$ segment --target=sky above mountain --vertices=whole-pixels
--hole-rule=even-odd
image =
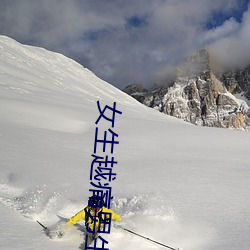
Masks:
[[[97,0],[55,0],[37,1],[27,0],[17,1],[0,0],[0,34],[9,36],[23,43],[42,47],[65,54],[79,62],[103,79],[120,88],[132,83],[142,83],[147,87],[153,83],[165,80],[167,74],[183,59],[201,48],[211,47],[218,60],[226,64],[244,64],[249,63],[250,37],[250,17],[249,0],[182,0],[178,1],[172,0]]]

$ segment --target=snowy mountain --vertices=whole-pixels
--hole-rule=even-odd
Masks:
[[[91,72],[65,56],[39,48],[22,45],[8,37],[0,36],[0,45],[0,203],[1,221],[0,248],[6,250],[21,249],[82,249],[84,222],[67,230],[63,239],[49,239],[35,220],[41,221],[52,229],[59,221],[58,215],[67,219],[84,207],[88,200],[90,185],[90,170],[94,148],[96,121],[100,114],[97,105],[98,100],[102,108],[106,105],[112,106],[116,101],[116,107],[123,115],[116,115],[114,130],[119,136],[119,145],[115,145],[114,157],[118,164],[113,168],[118,177],[112,183],[113,198],[111,208],[123,217],[122,226],[174,248],[180,247],[186,250],[233,250],[237,249],[248,250],[250,245],[249,234],[250,203],[249,134],[241,131],[217,129],[195,126],[142,105],[131,97],[98,78]],[[131,234],[123,230],[112,227],[111,233],[102,237],[109,242],[107,247],[112,250],[163,249],[163,247]],[[111,127],[108,121],[101,119],[98,125],[99,130],[106,131]]]
[[[147,106],[155,108],[161,112],[181,119],[194,124],[212,127],[232,128],[241,129],[249,129],[250,125],[250,110],[248,104],[250,101],[246,99],[249,95],[249,69],[233,71],[228,71],[223,73],[215,72],[211,61],[209,52],[204,49],[188,58],[177,70],[177,76],[174,82],[171,86],[165,86],[155,87],[148,91],[141,91],[137,89],[132,92],[133,84],[123,90]]]
[[[230,93],[237,94],[241,96],[241,98],[244,97],[247,99],[248,103],[250,103],[250,66],[247,66],[249,67],[235,69],[227,70],[226,69],[223,73],[219,72],[216,74],[219,80],[223,82]]]

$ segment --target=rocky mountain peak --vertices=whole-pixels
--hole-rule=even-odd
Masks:
[[[229,72],[218,75],[212,70],[210,56],[208,50],[203,49],[188,58],[177,68],[177,77],[171,86],[167,86],[155,87],[148,91],[129,93],[139,101],[148,106],[156,109],[168,115],[174,116],[197,125],[216,127],[243,129],[248,129],[250,126],[250,111],[249,107],[245,101],[237,98],[233,95],[236,91],[244,93],[244,87],[249,85],[250,76],[249,71],[241,71],[241,73]]]
[[[193,77],[197,75],[207,74],[205,73],[210,70],[210,65],[209,52],[205,49],[201,49],[201,50],[189,57],[178,67],[177,72],[177,77]]]

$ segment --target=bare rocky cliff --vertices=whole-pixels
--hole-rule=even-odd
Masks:
[[[155,87],[149,90],[145,90],[141,85],[129,85],[124,91],[131,95],[139,101],[148,106],[156,109],[164,113],[181,119],[194,124],[199,125],[214,127],[242,129],[248,129],[250,126],[250,110],[246,101],[237,97],[248,98],[250,97],[249,84],[250,86],[250,68],[220,73],[215,73],[211,68],[209,54],[207,50],[203,49],[186,60],[177,70],[177,76],[171,87],[167,86]],[[234,94],[238,94],[236,98]]]

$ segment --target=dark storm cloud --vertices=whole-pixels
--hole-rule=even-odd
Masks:
[[[242,19],[232,17],[236,10],[242,7],[242,1],[232,0],[199,0],[187,0],[183,1],[167,0],[76,0],[69,1],[65,0],[46,0],[42,1],[26,0],[0,0],[0,33],[14,38],[21,42],[41,46],[51,50],[61,52],[81,63],[102,78],[121,88],[130,83],[142,83],[147,86],[155,82],[163,80],[174,65],[187,56],[204,46],[213,45],[214,52],[226,61],[230,61],[229,53],[225,50],[225,46],[230,49],[236,46],[242,46],[242,55],[245,49],[249,49],[246,41],[250,37],[249,26],[249,12],[245,13]],[[215,17],[214,12],[218,16],[226,17],[226,20],[218,22],[214,19],[212,27],[211,17]]]

